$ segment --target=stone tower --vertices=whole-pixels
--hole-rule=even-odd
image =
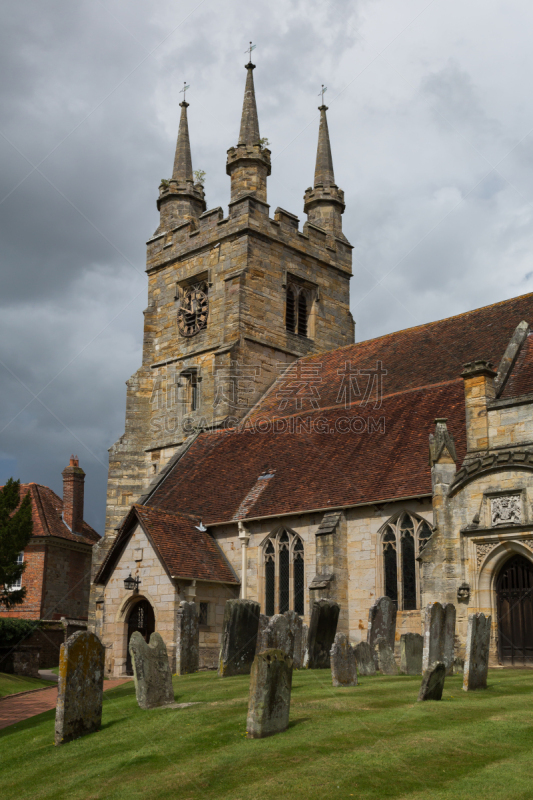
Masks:
[[[228,150],[226,169],[232,185],[228,216],[219,207],[206,211],[203,186],[193,176],[186,101],[181,103],[181,116],[172,178],[159,186],[160,225],[147,244],[148,302],[145,313],[142,367],[128,380],[125,433],[110,449],[105,551],[124,515],[157,477],[162,468],[179,449],[187,446],[195,432],[233,424],[254,405],[289,362],[303,356],[354,342],[354,324],[349,309],[349,282],[351,275],[351,246],[342,232],[343,192],[335,185],[325,106],[320,107],[320,126],[314,186],[305,192],[305,211],[309,217],[300,232],[298,217],[278,207],[271,218],[267,201],[267,179],[271,171],[270,151],[260,137],[252,63],[248,63],[240,132],[237,145]]]

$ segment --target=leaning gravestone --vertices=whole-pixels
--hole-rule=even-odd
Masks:
[[[295,611],[291,610],[286,612],[272,616],[263,630],[262,635],[263,645],[262,650],[267,649],[280,649],[294,661],[294,657],[297,635],[299,634],[301,648],[301,635],[302,621],[300,616]]]
[[[388,596],[382,596],[371,607],[369,611],[369,616],[367,636],[367,641],[373,651],[375,650],[377,638],[384,637],[388,642],[391,649],[394,649],[395,644],[396,622],[397,611],[395,603]]]
[[[176,674],[181,675],[191,673],[198,671],[199,665],[199,624],[197,607],[195,603],[191,601],[181,601],[177,614],[176,666]]]
[[[268,649],[255,657],[251,671],[249,702],[247,721],[247,732],[248,738],[262,738],[279,733],[287,729],[289,720],[293,664],[292,659],[280,650],[276,649]]]
[[[400,671],[407,675],[418,675],[422,674],[423,640],[423,636],[415,633],[407,633],[400,636]]]
[[[453,673],[455,633],[455,608],[453,604],[443,604],[435,602],[427,606],[425,612],[424,640],[423,651],[423,672],[427,670],[431,664],[442,661],[445,665],[448,674]]]
[[[469,614],[466,647],[466,655],[463,676],[463,690],[468,691],[487,688],[487,681],[491,627],[491,616],[486,616],[482,613]]]
[[[423,680],[418,697],[418,701],[435,700],[441,700],[442,696],[446,672],[446,665],[442,662],[434,662],[428,669],[424,671]]]
[[[222,648],[220,652],[218,674],[222,677],[243,674],[249,674],[253,663],[256,649],[260,612],[260,607],[258,603],[250,600],[240,599],[231,599],[226,602],[223,624]]]
[[[99,730],[101,724],[105,653],[105,648],[93,632],[80,631],[73,634],[61,645],[55,727],[55,744],[58,745]]]
[[[374,654],[370,646],[367,642],[359,642],[354,649],[357,664],[357,668],[360,675],[376,675],[376,664],[374,658]]]
[[[358,684],[357,677],[357,666],[354,648],[352,647],[348,637],[342,633],[337,633],[330,653],[332,677],[332,682],[334,687],[355,686]]]
[[[174,703],[174,694],[172,684],[172,677],[168,659],[166,646],[160,634],[156,632],[152,633],[149,645],[138,631],[134,631],[131,636],[129,644],[129,650],[132,659],[136,696],[139,707],[145,710],[169,704]]]
[[[378,664],[379,671],[385,675],[398,675],[398,669],[394,655],[394,651],[390,646],[388,640],[384,637],[378,637],[376,641]]]
[[[268,645],[266,632],[269,622],[270,618],[264,614],[260,614],[259,618],[257,638],[256,645],[256,654],[263,651],[263,650],[268,649]]]
[[[330,665],[330,651],[335,637],[340,608],[336,602],[326,599],[322,599],[313,602],[308,637],[308,651],[307,666],[311,669],[328,669]]]

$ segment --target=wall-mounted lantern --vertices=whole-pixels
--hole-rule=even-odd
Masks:
[[[124,580],[124,588],[128,591],[137,591],[141,581],[138,577],[136,578],[133,577],[130,571],[130,575]]]

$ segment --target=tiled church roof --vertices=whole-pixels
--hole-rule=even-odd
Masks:
[[[63,509],[63,501],[48,487],[34,483],[28,484],[21,484],[20,489],[21,500],[26,494],[30,493],[32,505],[33,537],[45,537],[52,536],[92,545],[101,540],[99,534],[84,521],[82,533],[73,533],[64,522],[62,517]]]
[[[235,584],[241,583],[236,577],[215,540],[205,531],[198,530],[200,519],[181,513],[171,513],[135,504],[131,509],[123,523],[116,539],[95,579],[95,583],[102,583],[106,581],[135,526],[139,522],[166,566],[169,576]]]
[[[464,363],[476,358],[490,359],[497,367],[519,322],[533,322],[533,293],[461,315],[298,360],[280,377],[238,430],[201,434],[146,502],[151,507],[200,515],[205,524],[367,503],[431,494],[431,477],[428,459],[428,438],[437,417],[446,417],[456,444],[459,465],[465,455],[465,421],[463,381],[459,378]],[[387,374],[383,376],[383,398],[379,407],[377,377],[360,370],[375,370],[379,361]],[[264,489],[260,479],[271,474]]]

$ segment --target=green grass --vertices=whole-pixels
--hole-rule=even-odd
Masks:
[[[0,697],[2,697],[16,693],[44,687],[48,687],[53,684],[50,682],[35,678],[8,674],[0,672]]]
[[[57,748],[53,746],[54,711],[0,731],[2,799],[42,798],[156,800],[176,797],[180,800],[284,800],[328,800],[332,798],[409,798],[413,800],[480,798],[484,800],[529,800],[533,794],[533,670],[495,670],[490,673],[488,690],[464,694],[459,676],[447,678],[442,702],[415,703],[421,679],[404,676],[363,678],[359,687],[333,690],[329,671],[303,671],[294,673],[290,727],[286,732],[264,740],[245,739],[248,676],[219,679],[215,673],[201,673],[174,679],[177,702],[202,701],[199,705],[180,710],[158,709],[144,712],[137,707],[131,682],[105,693],[102,730]]]

